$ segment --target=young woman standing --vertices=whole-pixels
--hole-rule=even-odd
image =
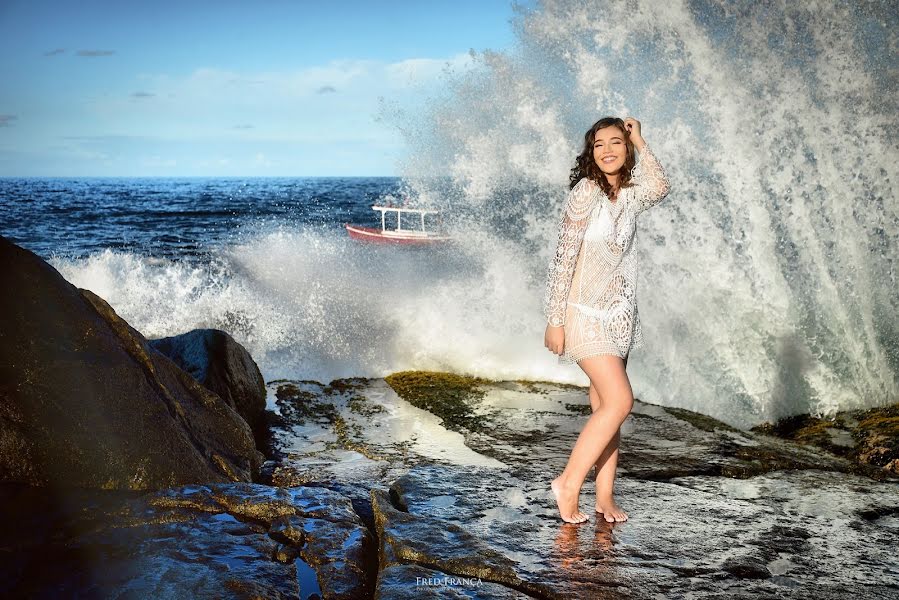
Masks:
[[[632,409],[634,399],[625,368],[630,351],[643,345],[642,331],[637,311],[636,292],[637,261],[632,249],[637,217],[667,196],[670,186],[666,174],[641,135],[640,124],[635,118],[606,117],[595,123],[585,134],[585,144],[570,175],[570,189],[560,221],[557,249],[550,266],[543,308],[548,322],[545,333],[545,346],[559,357],[560,364],[578,364],[590,380],[589,394],[593,413],[580,434],[564,470],[550,485],[563,520],[573,523],[583,522],[589,517],[578,509],[579,492],[591,467],[597,467],[597,510],[610,522],[627,520],[627,514],[614,502],[613,493],[620,439],[620,427]]]

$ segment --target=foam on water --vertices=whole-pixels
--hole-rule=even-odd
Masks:
[[[286,228],[246,238],[242,244],[224,247],[210,264],[190,264],[107,250],[82,259],[54,257],[50,262],[70,281],[105,298],[121,316],[149,338],[173,335],[201,326],[226,329],[251,352],[267,379],[314,379],[325,382],[337,377],[356,376],[378,377],[403,369],[437,369],[498,378],[557,377],[553,357],[543,348],[539,297],[526,269],[528,256],[507,243],[496,243],[497,257],[479,257],[463,246],[444,252],[365,247],[345,237],[310,227]]]

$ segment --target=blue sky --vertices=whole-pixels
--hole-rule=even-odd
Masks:
[[[447,65],[457,71],[472,67],[469,50],[506,49],[514,43],[510,20],[514,13],[511,0],[344,1],[340,2],[268,0],[239,2],[223,1],[0,1],[0,176],[238,176],[395,175],[394,162],[406,149],[396,128],[377,119],[381,98],[389,103],[412,107],[440,89]]]

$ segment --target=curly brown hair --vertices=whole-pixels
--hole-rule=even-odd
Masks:
[[[616,117],[604,117],[598,121],[585,133],[583,151],[576,157],[576,166],[571,169],[569,190],[573,188],[582,178],[586,177],[598,184],[606,195],[611,198],[612,187],[595,161],[593,154],[593,148],[596,132],[604,127],[617,126],[622,132],[626,147],[626,155],[624,164],[620,172],[618,182],[619,189],[631,186],[631,172],[636,162],[634,145],[631,141],[623,120]]]

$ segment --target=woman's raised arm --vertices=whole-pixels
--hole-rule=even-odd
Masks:
[[[668,193],[670,189],[670,183],[666,173],[657,158],[644,140],[642,147],[638,148],[638,160],[632,172],[632,182],[636,185],[635,194],[637,202],[637,214],[658,204]]]

